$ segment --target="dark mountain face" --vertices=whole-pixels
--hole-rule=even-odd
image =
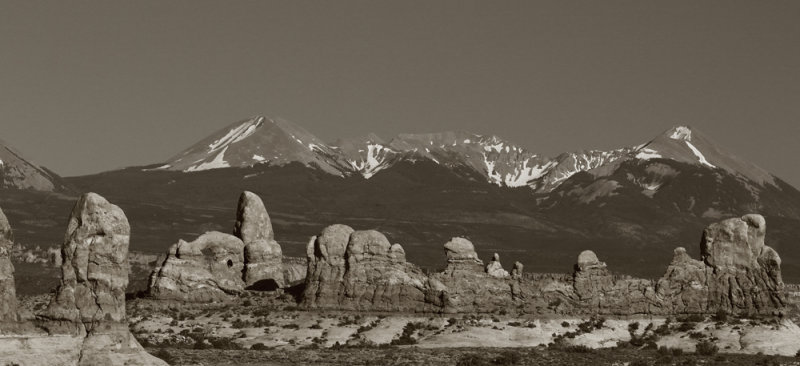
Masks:
[[[617,272],[649,277],[662,275],[675,247],[684,246],[697,258],[702,229],[713,221],[757,212],[767,216],[769,244],[777,249],[784,260],[783,268],[786,281],[800,281],[800,248],[795,243],[800,234],[800,192],[761,169],[726,152],[696,130],[685,127],[672,128],[645,144],[608,151],[588,151],[562,154],[552,159],[540,156],[498,138],[464,133],[401,135],[387,142],[374,134],[327,145],[303,129],[284,121],[256,118],[234,124],[161,165],[66,179],[78,191],[96,191],[124,209],[132,224],[132,249],[160,252],[181,238],[190,239],[208,230],[231,231],[236,201],[242,189],[260,194],[272,216],[277,238],[287,256],[304,256],[307,239],[329,224],[344,223],[359,229],[376,228],[404,246],[409,261],[433,268],[444,265],[443,244],[454,236],[467,236],[475,243],[480,255],[487,258],[497,251],[507,268],[517,259],[533,272],[569,272],[579,251],[592,249]],[[31,210],[25,206],[26,197],[2,198],[0,202],[13,224],[22,223],[16,237],[25,244],[43,244],[45,235],[60,241],[62,225],[30,227],[42,210],[56,211],[62,200],[54,199]]]

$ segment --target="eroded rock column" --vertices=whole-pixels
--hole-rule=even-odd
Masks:
[[[4,213],[0,209],[0,322],[7,321],[17,321],[17,304],[15,288],[14,269],[10,256],[10,252],[13,244],[13,237],[10,225]]]
[[[233,234],[241,239],[244,244],[244,259],[245,263],[244,274],[245,285],[254,289],[270,290],[276,288],[286,286],[283,274],[282,251],[280,245],[275,240],[270,218],[262,201],[257,195],[251,192],[246,191],[241,194],[238,205],[236,221]]]
[[[130,228],[127,218],[121,209],[95,193],[88,193],[79,198],[71,214],[62,251],[62,278],[55,297],[50,302],[47,313],[51,319],[83,322],[89,331],[98,321],[110,321],[121,322],[125,320],[125,292],[128,282],[128,252]]]

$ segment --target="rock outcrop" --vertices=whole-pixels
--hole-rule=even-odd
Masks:
[[[762,216],[750,214],[742,217],[725,220],[711,225],[704,231],[701,243],[702,261],[693,260],[681,249],[676,250],[674,259],[665,275],[659,282],[659,293],[668,298],[674,298],[668,311],[701,313],[715,312],[720,310],[736,314],[770,314],[779,312],[785,305],[784,287],[780,271],[781,260],[776,251],[765,244],[766,222]]]
[[[483,261],[481,261],[475,251],[474,246],[469,240],[461,237],[454,237],[444,245],[447,262],[447,269],[444,271],[483,271]]]
[[[588,299],[598,301],[597,297],[602,296],[602,294],[609,291],[613,286],[613,281],[612,276],[605,263],[600,261],[595,253],[590,250],[585,250],[579,254],[575,268],[574,275],[574,285],[575,291],[580,299]]]
[[[127,219],[121,209],[95,194],[89,193],[80,197],[73,210],[62,250],[63,261],[61,282],[46,311],[35,319],[20,319],[15,322],[0,322],[0,360],[10,364],[33,365],[104,365],[167,366],[165,362],[146,353],[129,331],[125,314],[125,291],[128,281],[128,249],[130,230]],[[6,297],[1,297],[0,308],[7,308]],[[0,230],[5,238],[9,230],[4,230],[7,225]]]
[[[514,279],[521,279],[523,274],[524,265],[520,262],[516,261],[513,268],[512,267],[511,276]]]
[[[489,276],[497,278],[506,278],[510,276],[508,272],[504,270],[500,261],[499,254],[494,253],[493,257],[489,264],[487,264],[486,268],[486,272]]]
[[[80,197],[74,208],[69,221],[65,242],[61,251],[63,260],[61,265],[62,279],[55,296],[49,304],[47,314],[50,319],[83,322],[90,331],[95,323],[102,321],[122,322],[125,318],[125,292],[128,282],[128,248],[130,236],[130,227],[123,211],[97,194],[89,193]]]
[[[280,246],[275,240],[270,218],[262,201],[257,195],[251,192],[246,191],[241,194],[238,205],[236,222],[234,229],[234,235],[240,238],[244,244],[244,259],[245,263],[244,276],[245,285],[257,289],[272,289],[285,286],[282,261],[282,251]]]
[[[499,278],[487,274],[482,262],[475,251],[474,246],[470,241],[464,238],[457,237],[451,239],[444,247],[447,260],[447,265],[443,272],[431,274],[431,278],[439,282],[444,286],[443,303],[443,311],[448,313],[467,312],[489,312],[513,305],[513,301],[516,297],[512,288],[512,282],[503,277]]]
[[[270,291],[301,283],[305,276],[305,269],[300,273],[297,268],[306,268],[305,263],[299,265],[295,260],[284,265],[281,247],[275,240],[270,218],[261,199],[254,193],[246,191],[240,195],[233,235],[216,232],[207,232],[192,242],[180,241],[171,247],[165,256],[158,261],[159,264],[151,274],[148,289],[149,294],[153,299],[195,302],[232,301],[234,296],[246,290]]]
[[[0,322],[13,321],[17,321],[17,305],[14,274],[14,268],[10,256],[10,251],[13,245],[13,237],[11,227],[4,213],[0,209]]]
[[[625,314],[652,314],[665,315],[695,313],[715,313],[719,311],[741,315],[774,315],[780,313],[785,305],[785,297],[780,271],[780,258],[775,250],[765,244],[766,222],[761,215],[748,215],[711,224],[704,232],[700,244],[702,260],[692,259],[682,247],[675,249],[673,259],[663,277],[654,283],[639,279],[627,278],[617,278],[611,275],[604,263],[600,262],[593,252],[585,251],[579,256],[573,277],[577,311],[588,311],[594,313]]]
[[[153,272],[150,279],[149,294],[156,299],[195,302],[209,302],[230,300],[231,296],[244,291],[245,283],[242,278],[244,266],[244,243],[235,236],[218,232],[207,232],[192,242],[186,242],[182,240],[170,247],[168,255]]]
[[[332,225],[325,228],[319,236],[312,237],[307,247],[308,269],[302,305],[308,308],[323,308],[353,310],[394,311],[436,311],[440,305],[441,286],[431,282],[419,268],[406,262],[404,249],[398,244],[391,244],[384,235],[374,230],[356,231],[345,225]]]

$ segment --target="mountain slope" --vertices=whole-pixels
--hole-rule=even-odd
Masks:
[[[0,139],[0,188],[5,189],[14,189],[29,190],[51,192],[62,191],[66,189],[60,177],[47,169],[39,166],[23,158],[21,154]]]
[[[283,165],[293,162],[298,162],[307,166],[312,166],[330,174],[341,175],[346,169],[338,159],[338,154],[315,136],[300,127],[282,119],[274,119],[259,116],[234,123],[222,129],[185,150],[167,161],[160,169],[190,172],[231,167],[245,167],[259,164],[274,165]]]

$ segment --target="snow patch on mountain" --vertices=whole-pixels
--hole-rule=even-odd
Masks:
[[[670,138],[676,140],[691,141],[692,136],[692,132],[690,128],[686,126],[679,126],[675,128],[670,136]]]
[[[215,141],[209,145],[209,152],[212,152],[221,148],[226,148],[230,145],[241,141],[255,133],[256,129],[262,125],[264,121],[264,117],[260,117],[255,120],[246,121],[240,125],[232,129],[225,135],[221,138]]]
[[[688,146],[697,157],[698,158],[700,163],[709,167],[713,168],[717,168],[716,166],[708,162],[708,161],[705,157],[689,140],[685,140],[686,145]]]
[[[222,151],[218,153],[212,161],[206,162],[202,162],[199,164],[190,167],[185,170],[191,172],[230,167],[229,163],[224,160],[224,155],[228,148],[229,147],[225,146]]]
[[[386,154],[396,152],[391,149],[381,144],[371,143],[366,146],[366,149],[359,149],[358,152],[362,153],[366,152],[366,156],[360,160],[347,160],[348,164],[356,171],[360,173],[365,179],[369,179],[378,172],[388,167],[385,163]]]
[[[655,150],[647,148],[641,148],[635,157],[638,159],[643,160],[662,158],[662,156]]]

